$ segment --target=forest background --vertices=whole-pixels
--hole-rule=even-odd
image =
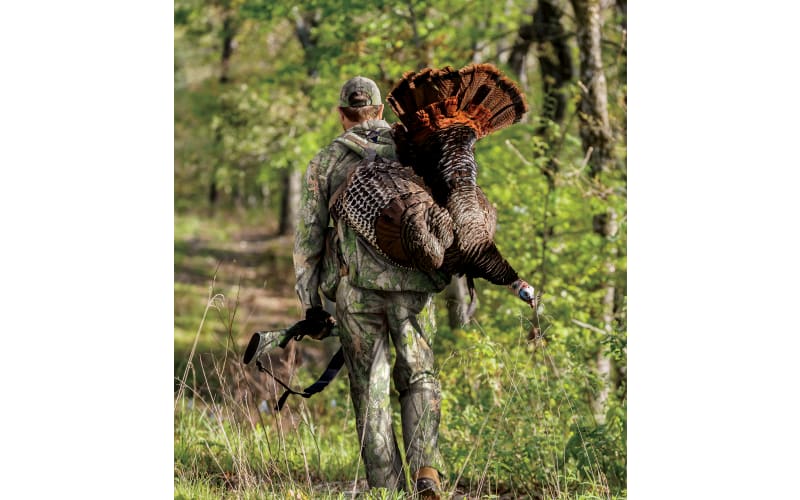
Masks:
[[[175,403],[173,351],[176,345],[174,268],[180,235],[174,195],[175,8],[173,4],[35,3],[9,3],[0,39],[8,76],[1,81],[4,191],[0,204],[4,217],[4,351],[7,355],[0,367],[5,403],[0,419],[7,430],[4,490],[18,496],[73,493],[90,498],[156,498],[175,492]],[[630,308],[629,370],[628,491],[631,498],[779,498],[792,495],[798,443],[795,389],[797,340],[794,285],[800,277],[794,216],[798,211],[794,116],[800,114],[799,101],[790,97],[798,67],[788,63],[794,42],[794,15],[786,3],[768,2],[753,6],[677,1],[665,9],[644,2],[630,6],[631,27],[628,147],[631,169],[629,202]]]
[[[359,2],[181,1],[175,3],[175,379],[175,494],[194,498],[201,486],[215,495],[292,489],[310,497],[337,492],[330,482],[359,478],[356,438],[344,379],[313,400],[293,401],[285,415],[271,412],[275,396],[270,377],[240,365],[242,347],[254,330],[284,328],[303,316],[293,292],[291,249],[302,171],[316,152],[341,132],[335,108],[341,83],[357,74],[375,79],[385,97],[405,71],[492,62],[522,87],[531,108],[523,122],[484,139],[476,147],[480,184],[498,210],[498,247],[542,295],[539,309],[533,313],[502,288],[479,282],[478,313],[465,326],[466,284],[458,279],[438,298],[439,329],[434,347],[444,389],[442,450],[451,468],[445,482],[452,493],[517,497],[626,496],[626,62],[626,3],[576,0]],[[315,346],[303,345],[276,360],[296,385],[308,384],[317,372]],[[278,452],[266,436],[286,441]],[[229,442],[235,428],[240,444]],[[387,105],[387,120],[397,121]]]

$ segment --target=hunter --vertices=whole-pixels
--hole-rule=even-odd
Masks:
[[[441,498],[440,472],[445,470],[437,444],[440,418],[441,387],[434,368],[434,355],[431,347],[435,331],[433,295],[444,289],[451,277],[441,272],[428,273],[397,267],[377,253],[346,224],[331,217],[333,199],[355,165],[371,154],[396,160],[395,149],[389,124],[384,119],[380,92],[374,81],[357,75],[341,87],[338,114],[344,132],[316,155],[308,165],[303,182],[301,203],[294,245],[294,260],[297,292],[308,319],[323,321],[330,316],[323,308],[320,291],[335,303],[335,316],[347,368],[362,457],[369,486],[373,488],[405,489],[405,478],[398,446],[393,430],[390,400],[390,372],[400,399],[404,446],[415,493],[424,498]],[[395,348],[396,363],[391,367],[390,344]]]

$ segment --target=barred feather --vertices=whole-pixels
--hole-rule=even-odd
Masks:
[[[525,97],[516,85],[491,64],[476,64],[457,70],[450,67],[407,73],[386,98],[401,121],[392,130],[401,164],[380,159],[364,162],[357,168],[334,208],[365,240],[397,265],[428,270],[441,269],[451,273],[484,278],[495,284],[509,285],[519,279],[517,273],[499,251],[493,240],[496,227],[496,211],[477,184],[478,171],[472,150],[475,142],[489,134],[519,121],[527,110]]]
[[[377,156],[373,161],[364,161],[357,166],[344,190],[334,203],[333,209],[336,216],[344,219],[351,228],[381,254],[396,265],[407,268],[415,268],[431,271],[442,265],[446,248],[452,244],[453,238],[452,219],[447,211],[436,205],[420,178],[413,173],[413,169]]]
[[[415,145],[421,145],[431,133],[456,124],[464,124],[474,129],[479,138],[519,121],[527,110],[527,104],[524,95],[514,83],[491,64],[476,64],[458,70],[448,67],[436,70],[427,68],[417,73],[405,73],[403,78],[388,95],[387,100],[401,121],[414,138]]]
[[[446,269],[484,278],[496,284],[508,284],[517,279],[517,274],[499,252],[493,241],[496,224],[496,213],[477,184],[477,168],[472,149],[476,141],[489,134],[519,121],[527,110],[525,97],[518,87],[491,64],[474,64],[458,70],[451,67],[436,69],[427,68],[417,73],[407,73],[386,98],[403,124],[395,127],[394,134],[400,159],[424,179],[436,202],[450,213],[453,223],[454,243],[445,254],[443,265]]]

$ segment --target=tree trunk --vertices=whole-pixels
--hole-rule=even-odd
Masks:
[[[448,322],[451,329],[454,330],[461,327],[467,323],[470,319],[467,314],[468,308],[468,302],[469,295],[465,276],[459,277],[453,276],[451,281],[445,290],[445,296],[448,312]]]
[[[311,31],[318,26],[320,22],[320,17],[318,13],[312,11],[310,12],[305,12],[295,17],[295,33],[304,51],[304,62],[307,71],[307,75],[313,79],[318,76],[318,71],[316,57],[314,50],[317,45],[317,36]]]
[[[567,100],[562,89],[564,85],[573,78],[572,60],[567,42],[566,33],[561,23],[561,11],[553,0],[539,0],[539,5],[533,16],[532,33],[532,38],[536,43],[536,50],[541,74],[544,98],[542,117],[558,123],[562,123],[565,113]]]
[[[619,12],[621,13],[622,17],[620,24],[623,30],[627,30],[627,0],[616,0],[616,6]]]
[[[540,125],[535,132],[544,138],[549,145],[550,160],[542,171],[548,182],[543,218],[541,253],[541,261],[538,271],[540,288],[546,288],[547,274],[546,264],[548,249],[548,240],[553,233],[552,220],[556,217],[554,212],[556,193],[555,176],[559,170],[559,164],[556,158],[559,152],[554,149],[559,139],[550,135],[549,123],[563,124],[567,100],[562,87],[573,78],[572,60],[565,30],[561,22],[562,11],[552,0],[540,0],[537,8],[533,15],[533,22],[530,26],[530,36],[535,45],[541,77],[544,98]]]
[[[208,199],[209,205],[213,215],[213,209],[216,205],[218,200],[218,189],[216,180],[216,176],[217,168],[212,166],[212,171],[208,195]]]
[[[602,20],[600,14],[600,2],[596,0],[572,0],[577,22],[577,40],[580,51],[580,71],[581,97],[579,107],[580,133],[584,151],[588,152],[591,147],[591,154],[589,158],[590,175],[595,178],[608,167],[611,157],[612,138],[607,109],[607,88],[601,55],[601,34]]]
[[[599,182],[602,173],[607,171],[611,163],[612,137],[608,116],[606,83],[601,55],[601,34],[602,22],[599,0],[572,0],[577,26],[577,40],[580,52],[580,75],[581,97],[579,105],[580,132],[583,148],[588,158],[590,177]],[[601,306],[602,312],[603,330],[609,333],[613,330],[615,286],[615,261],[617,252],[613,239],[617,231],[617,213],[609,206],[604,213],[595,216],[595,232],[605,238],[606,242],[604,293]],[[611,361],[601,349],[597,355],[597,371],[603,383],[602,387],[594,399],[594,411],[598,421],[603,422],[607,405],[612,367]]]
[[[301,172],[290,166],[284,175],[283,183],[284,187],[284,194],[281,205],[278,233],[280,235],[290,235],[295,233],[300,200],[301,178]],[[317,45],[317,38],[312,30],[320,24],[320,15],[314,11],[308,11],[297,14],[295,18],[295,35],[303,48],[306,70],[309,80],[313,80],[318,74],[315,49]],[[313,84],[307,81],[302,84],[304,93],[309,94]]]
[[[238,28],[238,24],[234,15],[230,10],[226,10],[223,14],[223,24],[221,33],[222,37],[222,46],[220,62],[220,69],[219,84],[226,84],[230,82],[229,72],[230,66],[230,61],[235,48],[234,38]],[[212,169],[208,194],[208,200],[211,213],[213,213],[219,199],[219,191],[216,178],[218,167],[215,163]],[[214,149],[222,150],[221,145],[222,140],[221,136],[218,132],[215,136],[215,142],[218,147]]]
[[[294,234],[296,226],[297,216],[300,201],[301,179],[301,173],[297,170],[290,167],[286,172],[284,178],[284,194],[280,216],[279,235],[287,235]]]
[[[235,48],[234,39],[237,29],[234,15],[229,11],[223,14],[222,41],[221,67],[219,83],[228,83],[230,80],[229,75],[230,61]]]
[[[508,60],[508,64],[512,71],[514,77],[520,84],[525,91],[528,87],[527,76],[527,56],[533,41],[533,23],[525,23],[519,26],[517,36],[511,49]]]
[[[616,212],[609,208],[604,219],[604,223],[599,232],[606,240],[606,260],[604,264],[605,272],[604,294],[602,301],[602,313],[603,329],[607,334],[611,334],[613,330],[614,320],[616,288],[615,283],[617,248],[612,240],[616,236],[618,228]],[[599,422],[604,422],[605,412],[611,384],[612,364],[611,359],[600,349],[597,355],[597,370],[603,381],[603,385],[594,401],[594,411]]]

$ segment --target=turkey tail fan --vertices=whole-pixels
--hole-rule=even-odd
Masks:
[[[442,101],[451,96],[456,94],[459,75],[457,71],[448,66],[440,70],[429,68],[422,70],[418,73],[410,72],[404,73],[402,80],[397,84],[392,92],[387,98],[395,112],[402,122],[404,117],[408,119],[419,110],[432,103]]]
[[[460,70],[463,81],[468,81],[460,107],[468,111],[482,107],[488,110],[490,115],[488,122],[484,125],[487,129],[486,134],[510,125],[519,121],[527,110],[527,105],[525,97],[515,83],[506,77],[495,67],[489,64],[479,64],[466,67]]]
[[[497,68],[490,64],[476,64],[457,70],[449,66],[436,70],[427,68],[417,73],[405,73],[403,78],[387,96],[387,100],[409,133],[414,144],[422,144],[431,133],[457,124],[466,125],[475,130],[478,139],[519,121],[527,110],[526,98],[515,83],[503,75]]]

